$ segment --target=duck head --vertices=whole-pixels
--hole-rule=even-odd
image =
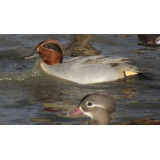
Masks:
[[[44,62],[49,65],[55,65],[61,63],[62,63],[63,57],[63,49],[62,47],[57,41],[53,40],[47,40],[40,42],[36,48],[36,50],[31,54],[22,58],[27,59],[34,57],[32,56],[36,55],[34,54],[37,53],[42,57],[43,61]]]
[[[77,108],[69,113],[71,114],[69,115],[78,115],[83,114],[89,116],[91,119],[92,120],[88,123],[91,124],[109,124],[110,116],[111,113],[114,112],[115,108],[115,103],[113,97],[107,94],[103,93],[93,93],[95,94],[90,94],[85,96],[80,102]]]

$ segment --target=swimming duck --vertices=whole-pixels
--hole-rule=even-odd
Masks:
[[[115,102],[113,97],[105,93],[91,93],[93,94],[89,94],[82,98],[78,106],[78,107],[69,113],[69,115],[81,115],[83,114],[88,116],[92,119],[91,120],[89,123],[89,124],[96,125],[105,125],[109,124],[111,112],[112,114],[115,110]],[[160,120],[154,119],[137,119],[139,120],[134,120],[129,122],[121,123],[121,125],[160,125]]]
[[[47,73],[54,76],[70,81],[80,84],[88,84],[106,82],[117,80],[125,77],[135,75],[139,73],[139,69],[137,67],[130,64],[128,58],[122,57],[110,57],[102,55],[92,56],[78,57],[74,57],[67,59],[63,59],[63,49],[62,47],[57,41],[53,40],[45,40],[38,44],[38,45],[35,51],[38,53],[42,59],[42,61],[40,64],[42,69]],[[35,54],[35,52],[31,55],[23,57],[27,59]]]
[[[80,103],[76,109],[70,112],[70,115],[78,115],[83,114],[89,116],[91,119],[92,120],[88,123],[91,124],[98,124],[100,125],[109,124],[110,118],[110,114],[114,112],[115,110],[115,102],[112,96],[109,95],[104,93],[94,93],[92,94],[86,95],[80,102]]]

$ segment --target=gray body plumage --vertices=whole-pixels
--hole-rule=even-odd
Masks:
[[[127,63],[129,62],[127,58],[121,57],[109,57],[101,55],[99,56],[93,56],[81,57],[71,58],[68,60],[64,60],[62,64],[53,65],[49,65],[43,62],[41,64],[42,69],[49,74],[53,75],[60,78],[81,84],[87,84],[105,82],[113,81],[124,77],[124,73],[122,73],[126,70],[129,70],[138,71],[137,67]]]

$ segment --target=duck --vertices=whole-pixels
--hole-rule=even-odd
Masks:
[[[53,40],[47,40],[40,42],[36,48],[36,50],[30,55],[23,57],[24,59],[28,59],[38,53],[42,60],[40,63],[40,65],[43,71],[50,75],[69,81],[80,84],[90,84],[108,82],[113,81],[124,78],[130,76],[136,75],[140,73],[140,70],[135,66],[131,64],[130,63],[129,59],[125,57],[119,57],[111,56],[111,57],[103,55],[87,56],[64,58],[63,55],[63,49],[62,47],[57,41]]]
[[[91,125],[108,125],[111,117],[111,112],[112,114],[115,110],[115,102],[113,97],[105,93],[92,93],[87,95],[82,98],[78,106],[68,114],[71,115],[82,115],[82,114],[86,115],[91,118],[91,121],[88,123]]]
[[[110,95],[106,93],[92,93],[83,97],[80,102],[78,106],[67,114],[70,116],[85,115],[89,117],[90,117],[89,125],[108,125],[111,119],[111,114],[115,111],[116,107],[115,106],[115,102],[114,98]],[[158,119],[137,119],[139,120],[135,120],[118,124],[119,125],[160,125],[160,120]]]

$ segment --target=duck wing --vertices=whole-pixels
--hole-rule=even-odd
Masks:
[[[115,66],[116,64],[125,63],[129,62],[129,59],[124,57],[111,57],[102,55],[100,56],[95,56],[89,57],[85,59],[84,58],[83,64],[110,64],[111,66]]]
[[[115,57],[113,56],[111,57],[103,55],[100,55],[96,56],[91,56],[75,57],[67,59],[64,60],[63,63],[69,63],[67,62],[74,63],[80,65],[80,64],[82,65],[97,64],[106,64],[125,63],[129,62],[129,59],[125,57]]]

